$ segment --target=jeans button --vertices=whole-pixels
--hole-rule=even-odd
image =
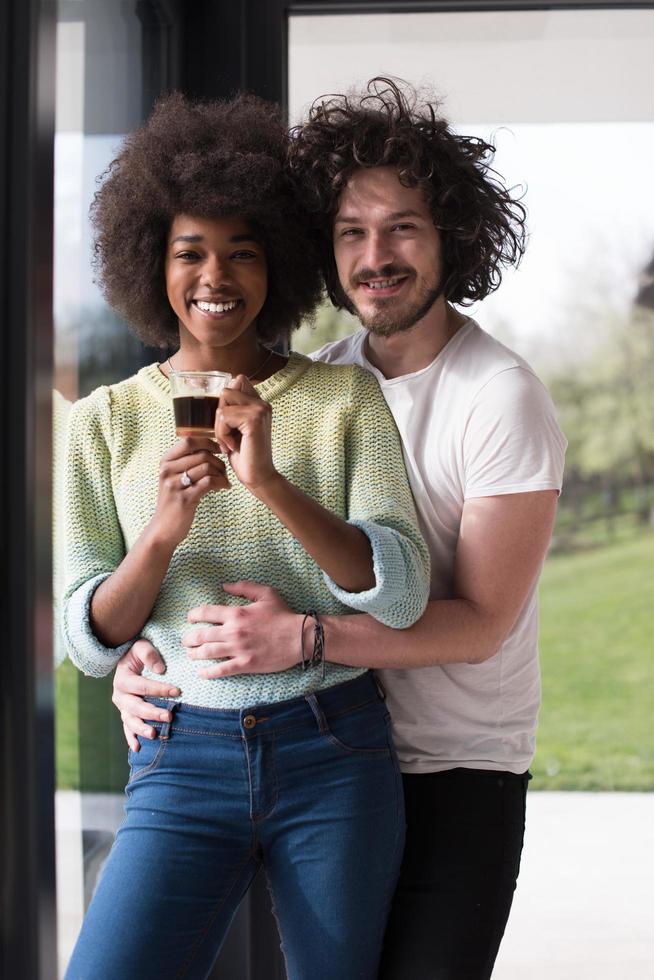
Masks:
[[[257,722],[255,716],[251,715],[246,715],[243,720],[243,724],[246,729],[253,729]]]

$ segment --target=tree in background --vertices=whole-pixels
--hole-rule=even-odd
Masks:
[[[560,415],[562,427],[568,438],[566,492],[562,507],[571,513],[573,526],[589,516],[589,501],[594,501],[590,508],[597,515],[598,501],[612,529],[612,517],[621,509],[632,510],[640,522],[652,522],[654,518],[654,397],[652,389],[654,374],[654,259],[640,278],[639,290],[632,308],[624,314],[607,311],[596,325],[601,339],[593,353],[578,365],[568,365],[550,375],[548,383]],[[629,488],[626,507],[620,504]]]
[[[628,479],[643,485],[654,485],[654,398],[652,392],[652,380],[654,376],[654,312],[636,308],[629,316],[605,321],[607,338],[592,357],[579,368],[568,367],[549,379],[549,386],[560,413],[563,428],[569,440],[568,471],[583,479],[606,477],[622,482]]]

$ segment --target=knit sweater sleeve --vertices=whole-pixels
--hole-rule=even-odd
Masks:
[[[369,614],[387,626],[406,629],[419,619],[425,610],[429,595],[430,562],[427,547],[420,533],[415,507],[405,468],[399,434],[376,379],[367,372],[355,367],[353,373],[350,420],[346,436],[346,469],[348,521],[361,529],[369,538],[373,554],[375,585],[367,592],[347,593],[325,574],[325,581],[332,594],[349,607]]]
[[[98,677],[108,674],[133,641],[114,649],[105,648],[92,632],[90,610],[92,596],[99,584],[110,576],[124,558],[125,547],[112,489],[111,470],[111,394],[109,388],[101,388],[72,407],[69,419],[64,492],[65,582],[62,615],[63,638],[70,658],[84,673]]]

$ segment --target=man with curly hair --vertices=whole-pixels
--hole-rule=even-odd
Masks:
[[[327,291],[333,303],[356,314],[363,327],[352,336],[322,348],[315,357],[335,363],[358,363],[377,377],[402,436],[408,472],[432,563],[431,600],[420,623],[398,634],[363,615],[326,618],[326,658],[337,663],[376,666],[388,693],[407,804],[407,838],[403,866],[386,935],[382,973],[384,980],[424,977],[442,980],[480,980],[490,977],[512,902],[523,843],[526,792],[540,696],[537,643],[537,580],[551,536],[566,449],[549,395],[527,363],[484,332],[476,322],[455,308],[483,299],[500,285],[502,266],[518,265],[525,246],[525,212],[491,168],[493,148],[481,140],[456,134],[433,106],[389,79],[376,78],[360,94],[328,96],[315,102],[307,122],[296,130],[289,163],[315,219]],[[230,587],[252,601],[236,622],[229,608],[215,607],[209,639],[221,639],[224,657],[221,674],[284,670],[292,660],[301,625],[273,591],[247,582]],[[117,672],[116,695],[128,731],[144,732],[144,713],[132,695],[138,692],[139,655],[154,662],[155,651],[139,646]],[[273,629],[280,640],[272,660],[267,640]]]

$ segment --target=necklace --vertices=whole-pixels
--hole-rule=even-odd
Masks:
[[[246,376],[248,381],[253,378],[266,366],[273,356],[275,352],[273,350],[269,350],[268,354],[259,366],[251,374]],[[175,374],[175,369],[172,364],[171,357],[168,357],[167,362],[171,372]]]

